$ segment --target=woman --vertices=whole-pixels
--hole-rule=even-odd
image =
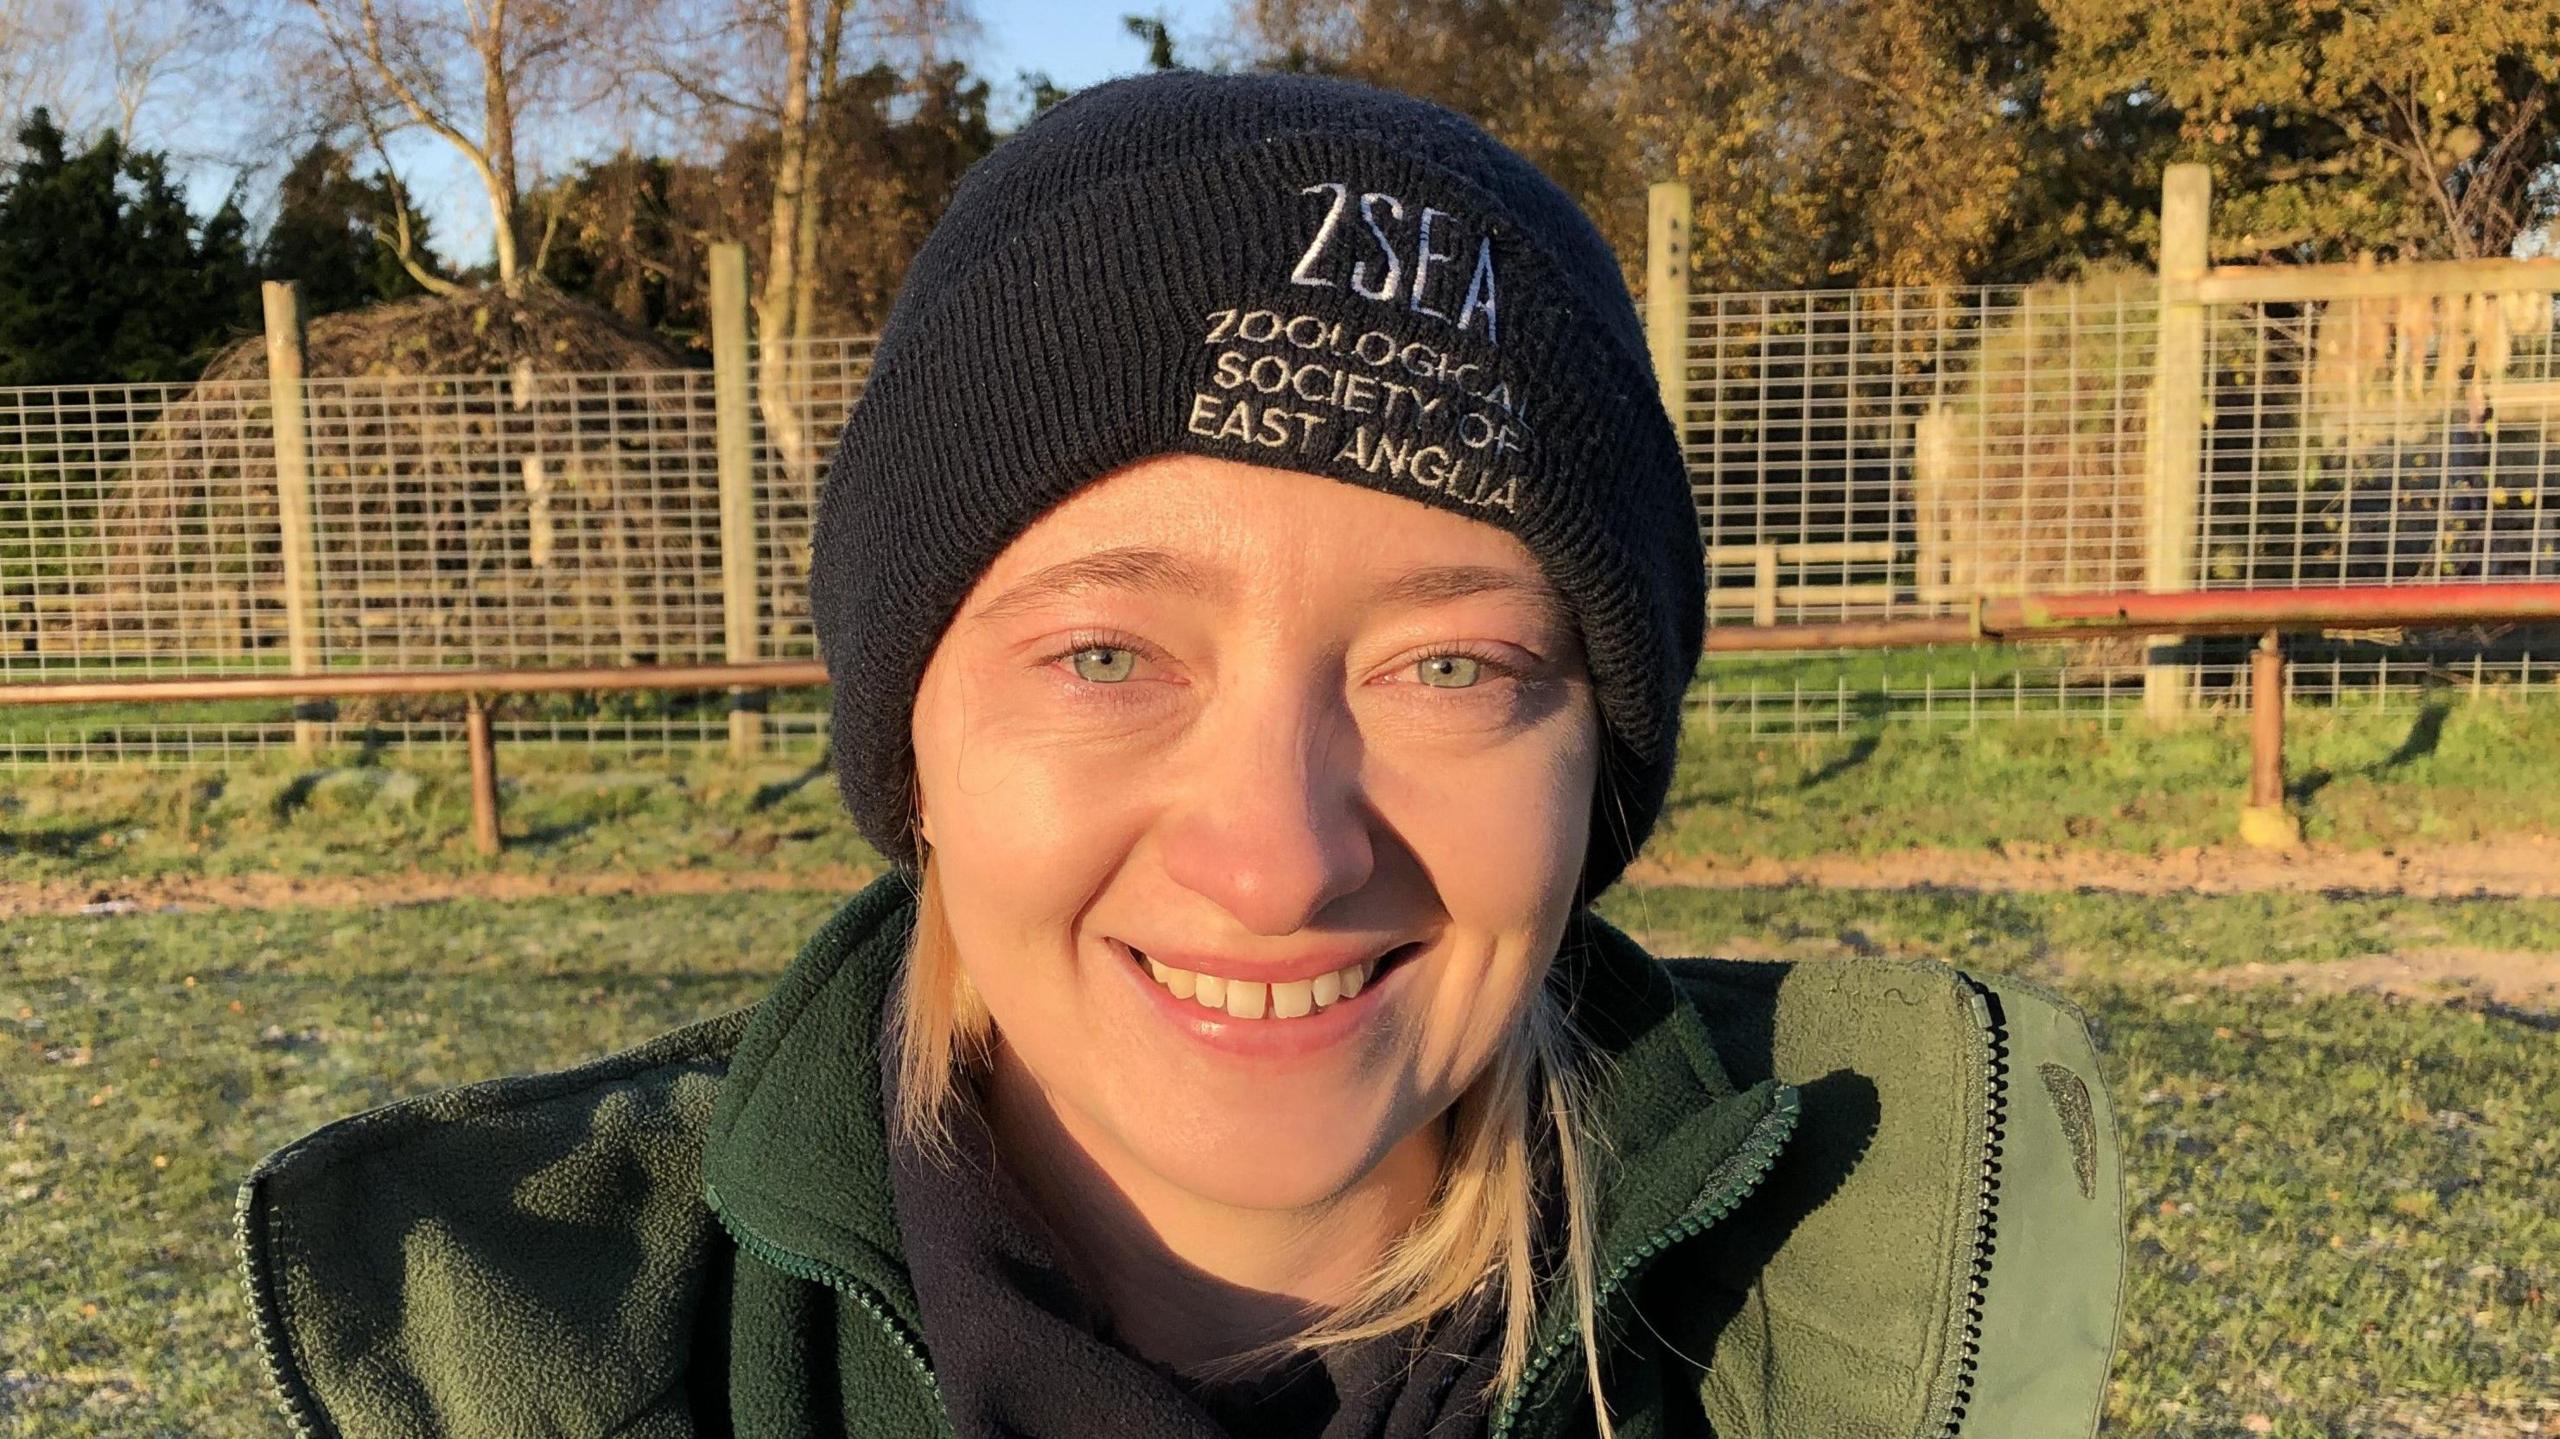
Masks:
[[[343,1120],[269,1157],[241,1192],[243,1270],[283,1404],[307,1432],[348,1434],[1245,1436],[2070,1434],[2093,1428],[2114,1330],[2118,1254],[2112,1126],[2082,1024],[2048,995],[1928,964],[1657,962],[1590,911],[1653,826],[1671,775],[1682,693],[1701,651],[1703,560],[1687,482],[1615,262],[1562,192],[1459,116],[1400,96],[1312,77],[1172,75],[1110,83],[1057,106],[973,170],[910,273],[830,472],[813,542],[811,607],[834,686],[833,750],[846,803],[893,866],[813,937],[766,1001],[573,1071],[472,1085]]]

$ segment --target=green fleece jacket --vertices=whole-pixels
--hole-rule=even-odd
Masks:
[[[893,873],[857,893],[811,938],[766,1000],[567,1071],[490,1080],[398,1102],[332,1123],[266,1156],[239,1191],[238,1243],[254,1324],[281,1407],[299,1435],[661,1439],[713,1435],[926,1436],[949,1433],[894,1214],[876,1049],[887,987],[912,919],[913,897]],[[1578,1024],[1609,1057],[1610,1081],[1594,1122],[1610,1158],[1597,1187],[1605,1393],[1621,1436],[1740,1439],[2061,1439],[2094,1431],[2115,1337],[2122,1245],[2114,1122],[2085,1023],[2066,1003],[2017,981],[1923,962],[1658,960],[1586,910],[1564,946]],[[1530,1373],[1494,1405],[1494,1439],[1590,1433],[1590,1400],[1568,1305],[1547,1304]]]

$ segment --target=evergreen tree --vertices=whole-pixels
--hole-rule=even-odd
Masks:
[[[352,309],[425,292],[382,237],[392,232],[396,210],[405,198],[392,175],[355,176],[351,154],[323,139],[307,147],[279,183],[279,214],[257,253],[257,268],[263,278],[298,281],[306,316]],[[420,263],[432,272],[441,268],[429,244],[426,217],[410,206],[410,229]]]
[[[190,213],[161,153],[131,150],[111,131],[77,153],[48,113],[40,108],[17,130],[21,155],[0,183],[0,386],[166,381],[191,377],[220,345],[256,328],[257,296],[236,191],[211,219],[200,222]]]

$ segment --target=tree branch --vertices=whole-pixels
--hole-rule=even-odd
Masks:
[[[548,206],[544,230],[528,272],[537,278],[541,276],[566,206],[566,182],[553,186],[552,203]]]
[[[406,202],[406,189],[390,160],[382,131],[369,106],[358,105],[360,122],[381,165],[386,185],[392,199],[396,228],[395,235],[385,235],[378,221],[373,229],[377,241],[386,245],[405,271],[431,294],[448,295],[459,293],[463,287],[457,283],[428,271],[416,255],[411,215]]]

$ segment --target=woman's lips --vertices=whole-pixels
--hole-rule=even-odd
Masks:
[[[1108,942],[1125,962],[1120,966],[1157,1014],[1195,1039],[1225,1052],[1282,1057],[1310,1052],[1334,1044],[1355,1030],[1381,1000],[1381,987],[1392,987],[1396,973],[1421,947],[1408,943],[1375,959],[1310,979],[1275,984],[1231,979],[1172,968],[1150,960],[1118,940]]]

